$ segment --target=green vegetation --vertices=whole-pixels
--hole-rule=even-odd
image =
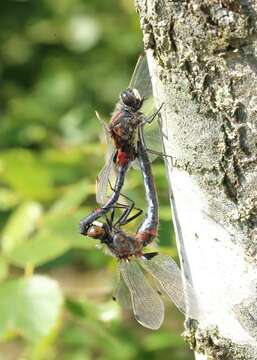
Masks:
[[[103,165],[106,148],[99,135],[101,130],[94,113],[96,108],[107,119],[121,89],[125,87],[133,70],[138,54],[143,51],[138,19],[131,0],[88,1],[82,0],[24,0],[17,1],[7,0],[0,3],[1,111],[0,136],[0,172],[1,176],[0,197],[1,250],[0,257],[0,356],[5,359],[60,359],[64,360],[111,359],[159,359],[190,360],[192,355],[179,335],[182,330],[182,318],[175,308],[168,303],[165,322],[160,331],[153,332],[138,325],[129,312],[124,312],[110,299],[115,280],[115,260],[96,247],[96,242],[82,236],[77,233],[79,220],[95,207],[95,178]],[[163,163],[159,162],[154,167],[161,206],[160,246],[168,253],[176,255],[174,238],[171,231],[167,188]],[[140,172],[131,171],[126,186],[126,192],[141,208],[145,206]],[[136,230],[132,223],[130,231]]]

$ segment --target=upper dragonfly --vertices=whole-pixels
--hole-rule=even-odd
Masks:
[[[154,111],[154,106],[152,92],[152,87],[146,57],[140,56],[134,71],[129,87],[121,93],[120,100],[116,106],[109,124],[102,120],[98,113],[95,113],[105,132],[107,142],[110,149],[113,149],[106,164],[101,171],[97,180],[97,187],[96,200],[102,206],[82,220],[80,224],[80,232],[85,235],[91,223],[108,212],[117,201],[122,187],[124,183],[126,173],[131,164],[137,157],[138,152],[137,147],[138,132],[140,127],[151,124],[158,112]],[[161,144],[157,126],[149,126],[147,134],[144,135],[144,144],[150,137],[151,143],[155,143]],[[113,165],[116,165],[116,182],[111,197],[107,198],[107,191],[111,173],[113,169]],[[151,155],[152,160],[157,155]]]

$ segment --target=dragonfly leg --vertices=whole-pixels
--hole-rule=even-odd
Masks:
[[[138,208],[135,208],[133,203],[131,206],[127,208],[124,212],[116,222],[114,226],[123,226],[134,220],[136,218],[142,214],[143,210]],[[133,215],[129,217],[129,216],[134,208],[137,212]]]
[[[160,107],[147,119],[146,118],[145,123],[149,124],[153,122],[153,121],[159,113],[161,110],[164,104],[163,102]]]
[[[105,213],[105,217],[108,227],[109,225],[110,230],[115,227],[118,226],[123,226],[127,224],[139,216],[143,211],[143,210],[136,207],[134,203],[131,199],[131,205],[129,206],[125,204],[116,203],[116,205],[111,208],[111,213],[109,218]],[[124,209],[123,213],[120,216],[114,224],[115,212],[116,209]],[[129,217],[129,216],[133,210],[137,211],[133,216]]]
[[[147,148],[145,150],[150,153],[163,157],[167,157],[172,159],[173,157],[170,155],[165,154],[161,152],[159,152],[155,150]]]
[[[115,215],[115,211],[116,207],[114,206],[115,207],[111,208],[111,212],[110,219],[106,213],[105,216],[106,222],[109,228],[110,231],[110,233],[113,227],[113,224]]]
[[[128,217],[128,214],[127,217],[125,220],[125,221],[122,222],[118,225],[123,226],[127,224],[135,219],[142,214],[143,210],[138,208],[134,208],[136,207],[133,208],[137,210],[136,214],[132,215],[134,216]]]

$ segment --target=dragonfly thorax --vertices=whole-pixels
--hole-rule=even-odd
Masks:
[[[141,253],[142,248],[142,244],[139,243],[134,236],[130,236],[126,234],[126,233],[119,229],[115,229],[112,236],[111,240],[113,240],[109,243],[106,243],[106,244],[112,253],[117,257],[121,259],[127,259],[134,255],[139,256],[143,253]]]

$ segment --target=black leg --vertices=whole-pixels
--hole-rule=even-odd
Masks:
[[[141,209],[137,208],[134,206],[134,202],[132,202],[130,206],[129,206],[125,204],[117,204],[110,209],[111,213],[109,217],[106,213],[105,216],[106,222],[110,230],[110,231],[117,226],[123,226],[127,224],[139,216],[144,211]],[[122,209],[124,210],[120,216],[114,224],[115,212],[116,209]],[[130,217],[129,216],[133,210],[134,210],[138,211],[135,214]]]
[[[111,212],[110,219],[106,213],[105,216],[106,222],[109,228],[110,233],[111,232],[113,227],[113,224],[115,215],[115,211],[116,207],[115,206],[111,208]]]
[[[150,116],[149,119],[146,120],[145,123],[149,124],[153,122],[153,121],[159,113],[164,104],[163,102],[160,107],[153,113],[154,114]]]
[[[118,221],[116,221],[114,226],[119,226],[124,224],[124,222],[126,222],[128,217],[133,209],[134,207],[134,202],[132,202],[130,206],[128,206],[124,205],[123,207],[124,211],[121,215],[117,220]],[[121,206],[120,208],[122,208]]]
[[[137,208],[134,206],[134,202],[131,202],[133,203],[129,206],[123,204],[119,204],[115,207],[118,208],[125,209],[123,213],[121,215],[117,220],[114,225],[114,227],[117,226],[123,226],[127,224],[139,216],[144,211],[141,209]],[[136,214],[133,215],[129,217],[129,216],[133,210],[137,210]]]
[[[147,148],[145,150],[150,153],[163,157],[167,157],[172,159],[172,156],[170,155],[165,154],[161,152],[159,152],[155,150]]]
[[[138,208],[133,208],[137,210],[137,213],[132,216],[128,218],[128,216],[123,222],[118,225],[123,226],[127,224],[135,219],[142,214],[143,210]]]

